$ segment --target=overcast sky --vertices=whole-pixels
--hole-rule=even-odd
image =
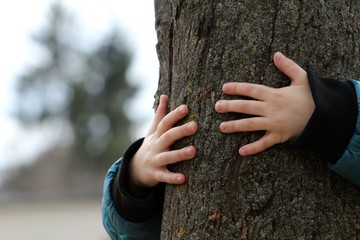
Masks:
[[[34,0],[28,1],[18,0],[0,2],[0,27],[1,31],[0,58],[0,122],[1,126],[0,149],[0,170],[20,163],[16,161],[17,155],[21,156],[34,154],[32,142],[39,146],[43,140],[36,134],[25,133],[11,116],[11,112],[14,107],[14,90],[16,76],[20,74],[22,68],[36,59],[36,52],[31,41],[31,34],[38,32],[46,21],[46,14],[49,4],[54,1],[44,0]],[[141,90],[138,96],[138,100],[133,109],[134,116],[139,115],[147,116],[150,121],[153,115],[153,96],[156,90],[158,78],[158,62],[155,49],[156,40],[153,0],[61,0],[64,4],[70,8],[77,16],[83,32],[87,36],[89,43],[99,37],[115,24],[120,26],[135,52],[134,60],[129,73],[136,83],[140,85]],[[144,135],[148,122],[136,133],[135,138]]]

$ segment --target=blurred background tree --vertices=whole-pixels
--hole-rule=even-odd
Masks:
[[[129,48],[120,34],[119,29],[115,28],[107,34],[99,44],[95,44],[91,49],[84,49],[84,40],[79,35],[80,29],[71,13],[60,4],[55,2],[50,8],[48,25],[33,38],[43,52],[43,56],[34,56],[34,62],[20,77],[18,83],[19,104],[17,115],[19,120],[30,129],[41,129],[42,133],[50,134],[53,140],[45,144],[49,147],[30,166],[24,166],[4,184],[5,188],[20,191],[38,191],[76,193],[101,193],[102,182],[107,169],[121,154],[130,141],[130,130],[132,124],[125,112],[125,108],[136,92],[136,87],[131,85],[126,75],[131,59]]]

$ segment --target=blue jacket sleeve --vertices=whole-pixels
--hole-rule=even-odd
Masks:
[[[340,159],[334,164],[329,163],[328,165],[331,170],[337,173],[352,182],[359,186],[360,186],[360,114],[358,114],[355,131],[352,136],[350,141],[344,153]],[[351,83],[354,85],[357,97],[357,101],[360,110],[360,83],[357,81],[351,80]]]
[[[116,210],[115,205],[112,199],[111,193],[111,189],[112,183],[120,167],[121,163],[121,159],[113,164],[109,170],[106,176],[104,184],[103,196],[102,203],[102,214],[103,224],[107,232],[113,240],[117,240],[146,239],[146,240],[159,239],[161,226],[161,212],[154,215],[149,219],[142,222],[135,223],[128,221],[118,214]]]
[[[360,186],[360,118],[359,114],[360,92],[360,82],[352,80],[342,81],[329,78],[319,78],[309,69],[308,74],[309,84],[315,105],[315,109],[307,125],[298,138],[293,141],[294,145],[309,150],[328,162],[329,169],[337,173],[346,179]]]

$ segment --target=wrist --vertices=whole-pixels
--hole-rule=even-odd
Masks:
[[[139,162],[139,157],[137,153],[136,153],[130,161],[129,164],[127,180],[127,188],[130,194],[131,194],[136,197],[141,199],[145,198],[150,194],[151,190],[151,186],[147,186],[145,182],[141,181],[141,175],[138,170],[142,168],[138,166],[135,165]]]
[[[115,208],[120,215],[127,220],[133,222],[140,222],[145,220],[152,216],[154,213],[159,212],[162,208],[164,189],[164,185],[160,184],[154,188],[146,189],[145,191],[147,195],[145,198],[139,198],[133,195],[134,191],[129,192],[129,183],[128,179],[129,175],[129,166],[132,158],[138,150],[142,144],[143,139],[140,139],[132,144],[125,152],[121,159],[121,163],[118,170],[116,175],[112,181],[111,192],[111,196],[115,206]],[[146,196],[142,193],[138,193],[135,187],[135,194],[138,194],[138,196]]]
[[[295,140],[295,144],[308,149],[319,154],[330,163],[335,163],[341,157],[345,150],[355,129],[358,111],[357,102],[357,98],[354,86],[349,81],[341,82],[337,80],[325,78],[318,78],[310,71],[308,70],[309,82],[315,104],[315,109],[307,125],[301,135]]]

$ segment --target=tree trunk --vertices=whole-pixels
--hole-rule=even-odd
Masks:
[[[281,51],[304,67],[311,66],[318,75],[343,79],[360,76],[360,52],[359,48],[360,30],[360,1],[314,0],[247,0],[243,1],[233,0],[155,0],[156,26],[158,37],[158,54],[160,62],[160,76],[158,94],[169,94],[170,110],[183,103],[189,105],[190,113],[185,121],[194,120],[199,124],[198,134],[179,142],[176,147],[192,144],[197,148],[197,155],[194,160],[175,165],[172,169],[186,174],[187,182],[181,186],[166,186],[161,239],[356,239],[360,234],[360,192],[357,188],[328,170],[325,163],[312,154],[295,149],[288,144],[281,144],[254,156],[240,157],[238,153],[239,146],[259,138],[263,133],[222,134],[218,129],[220,122],[245,116],[237,114],[219,114],[214,111],[214,103],[221,98],[230,99],[220,91],[224,82],[241,81],[264,84],[273,87],[287,86],[290,82],[273,66],[272,57],[275,51]]]

